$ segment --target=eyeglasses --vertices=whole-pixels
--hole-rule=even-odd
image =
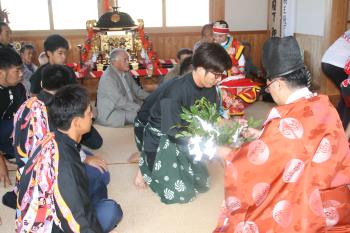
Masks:
[[[212,71],[208,71],[208,72],[213,74],[215,77],[215,79],[222,79],[223,76],[226,76],[226,71],[225,71],[222,73],[217,73]]]
[[[264,90],[266,93],[270,93],[269,88],[272,84],[278,80],[280,79],[277,78],[271,81],[270,82],[264,89]]]

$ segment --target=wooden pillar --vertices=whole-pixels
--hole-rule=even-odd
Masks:
[[[220,20],[225,19],[225,0],[210,0],[209,9],[209,17],[211,22],[213,22],[217,20]]]

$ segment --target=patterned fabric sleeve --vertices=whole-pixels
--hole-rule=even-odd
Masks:
[[[16,232],[51,232],[54,223],[59,226],[60,222],[56,213],[53,187],[57,185],[56,181],[58,161],[59,158],[57,144],[53,139],[54,135],[49,133],[46,138],[38,143],[33,150],[30,158],[24,167],[24,172],[20,179],[20,182],[18,188],[18,198],[16,214]]]
[[[28,160],[29,155],[32,153],[32,150],[39,140],[43,139],[44,136],[50,131],[49,127],[46,107],[43,102],[39,101],[36,97],[33,97],[28,100],[20,107],[15,116],[14,121],[14,132],[13,139],[15,151],[16,161],[18,167],[16,177],[16,182],[17,184],[22,173],[22,170]]]

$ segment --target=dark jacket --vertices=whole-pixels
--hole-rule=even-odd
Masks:
[[[54,222],[52,232],[73,232],[73,230],[86,233],[96,233],[103,232],[90,202],[88,190],[88,178],[83,163],[81,162],[79,152],[81,147],[76,142],[63,133],[56,131],[53,133],[48,133],[41,142],[39,142],[37,147],[25,166],[20,180],[18,192],[18,203],[20,203],[19,210],[16,211],[20,213],[21,218],[17,217],[17,221],[23,221],[23,218],[32,212],[27,211],[29,205],[37,200],[28,201],[28,195],[34,192],[37,186],[40,193],[40,187],[44,187],[49,190],[44,193],[39,194],[39,200],[44,197],[45,201],[40,202],[38,211],[36,215],[38,217],[31,223],[39,228],[53,220],[52,218],[44,219],[45,215],[40,214],[40,203],[45,208],[51,208],[44,205],[53,200],[58,219],[60,219],[62,231]],[[54,173],[42,166],[45,165],[54,169]],[[48,184],[55,184],[57,181],[57,190],[54,185],[45,185],[46,179]],[[57,178],[50,176],[57,173]],[[40,180],[38,177],[45,178]],[[32,182],[36,180],[39,183]],[[37,195],[31,198],[38,197]],[[24,206],[26,208],[20,209]],[[21,224],[16,225],[21,226]]]

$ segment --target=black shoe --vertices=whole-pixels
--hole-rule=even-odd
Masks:
[[[4,205],[13,209],[16,209],[16,204],[17,196],[14,191],[10,191],[6,193],[5,193],[2,199],[2,201],[3,205]]]

